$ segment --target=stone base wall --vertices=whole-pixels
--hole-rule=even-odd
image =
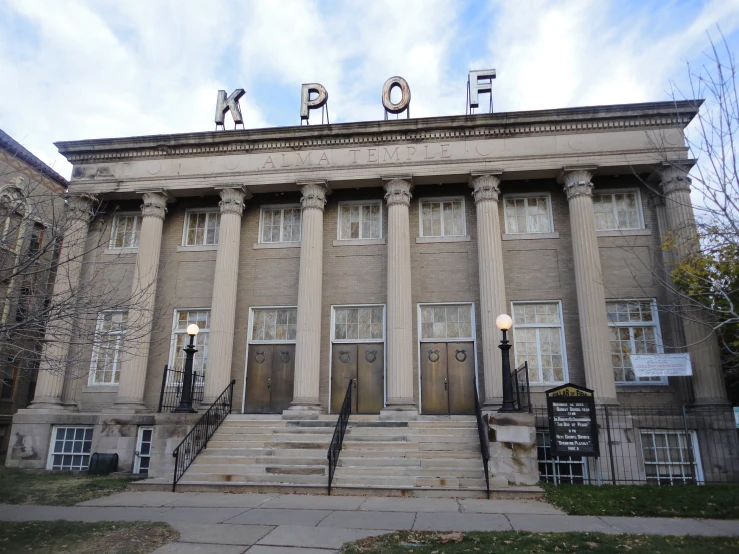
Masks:
[[[539,482],[539,474],[537,456],[535,419],[533,414],[523,413],[510,413],[502,414],[495,412],[485,412],[483,418],[487,425],[490,450],[490,460],[489,469],[492,486],[505,486],[509,484],[524,485],[532,485]]]

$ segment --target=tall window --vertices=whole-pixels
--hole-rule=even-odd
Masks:
[[[379,340],[383,339],[383,306],[370,306],[366,307],[336,307],[334,310],[334,340]]]
[[[636,378],[630,360],[630,354],[650,354],[662,352],[661,338],[659,333],[656,304],[653,300],[621,300],[606,302],[609,322],[612,361],[615,380],[620,383],[646,383],[650,382],[663,383],[664,379],[659,377],[643,378]]]
[[[296,308],[260,308],[253,310],[252,337],[252,341],[296,341],[297,313]]]
[[[170,353],[170,367],[184,369],[186,355],[183,348],[190,342],[186,331],[188,326],[193,323],[198,325],[199,332],[195,339],[194,343],[198,352],[194,353],[193,370],[199,373],[206,372],[209,347],[210,309],[198,309],[196,310],[176,310],[172,341],[172,349]]]
[[[260,242],[265,243],[299,242],[301,238],[301,211],[300,207],[292,206],[287,207],[264,207],[261,212],[260,233]]]
[[[463,199],[437,200],[421,200],[421,229],[423,237],[465,236],[466,232],[465,223],[464,203]]]
[[[620,230],[639,229],[643,228],[640,205],[640,199],[638,190],[622,192],[597,192],[593,194],[593,208],[597,230]]]
[[[697,462],[697,450],[693,434],[686,436],[685,432],[656,430],[641,430],[641,436],[642,448],[647,482],[659,484],[683,484],[702,481],[699,466]]]
[[[25,196],[21,190],[14,186],[7,186],[0,191],[0,224],[0,245],[8,249],[15,249],[16,241],[19,237],[19,231],[22,226],[23,220],[27,214],[27,208]]]
[[[93,427],[55,427],[52,432],[52,438],[47,468],[53,470],[61,470],[82,471],[88,469],[93,433]]]
[[[113,221],[109,248],[137,248],[138,246],[140,227],[140,216],[136,214],[125,214],[121,213],[114,216]]]
[[[121,363],[120,356],[120,349],[125,336],[128,313],[127,311],[107,311],[99,314],[97,324],[89,380],[89,385],[113,385],[118,383]]]
[[[528,361],[529,377],[531,384],[555,383],[564,382],[566,378],[566,361],[564,353],[564,334],[559,302],[513,302],[513,328],[516,366]]]
[[[587,477],[587,469],[586,458],[579,456],[573,456],[553,457],[551,453],[550,435],[548,430],[537,429],[536,433],[538,462],[540,477],[542,481],[558,484],[582,484],[588,482]]]
[[[420,306],[421,316],[421,340],[448,339],[459,339],[472,340],[473,336],[471,304],[461,304],[459,305],[424,305]]]
[[[185,234],[183,242],[183,246],[194,246],[217,245],[219,236],[220,211],[191,211],[186,213],[185,230]]]
[[[538,233],[550,233],[553,231],[552,226],[549,199],[549,195],[533,196],[522,196],[518,197],[506,195],[504,198],[505,232],[509,234]]]
[[[350,203],[344,204],[340,204],[339,211],[339,240],[366,239],[378,239],[382,237],[382,205],[378,202],[365,204],[356,204]]]

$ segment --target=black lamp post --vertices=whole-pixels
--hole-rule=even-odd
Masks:
[[[189,337],[189,343],[184,349],[186,356],[183,379],[183,383],[180,402],[179,406],[172,411],[175,413],[196,413],[197,410],[193,409],[192,404],[192,386],[193,364],[194,354],[198,351],[194,346],[194,340],[200,330],[197,324],[190,324],[187,328],[187,333]]]
[[[512,327],[512,319],[506,314],[500,314],[496,320],[496,326],[503,332],[503,337],[499,347],[502,352],[502,374],[503,396],[503,402],[502,407],[497,411],[500,413],[506,413],[517,412],[515,407],[511,377],[510,366],[510,350],[511,346],[507,338],[507,331]]]

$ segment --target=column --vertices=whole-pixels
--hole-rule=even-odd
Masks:
[[[561,178],[569,205],[580,330],[586,381],[587,386],[594,390],[596,401],[602,403],[616,403],[616,389],[610,351],[610,341],[601,266],[592,200],[593,189],[591,168],[565,168]]]
[[[145,409],[143,399],[151,338],[161,246],[163,223],[166,212],[166,203],[168,198],[164,192],[148,192],[143,194],[142,215],[136,264],[134,272],[127,327],[129,335],[126,339],[116,401],[114,407],[120,411],[132,411]]]
[[[316,417],[320,410],[319,388],[320,372],[321,321],[322,303],[323,255],[323,220],[324,208],[329,190],[326,181],[314,181],[310,182],[297,182],[302,194],[301,202],[302,206],[301,241],[297,317],[297,328],[293,401],[288,411],[291,417],[296,415]]]
[[[31,405],[31,409],[63,409],[62,396],[67,362],[75,323],[75,319],[72,315],[76,303],[75,296],[81,293],[79,282],[86,245],[93,198],[85,196],[74,196],[69,198],[66,207],[66,227],[61,248],[53,290],[53,303],[66,308],[61,311],[66,313],[65,317],[48,322],[45,334],[46,340],[43,344],[36,388],[35,397]]]
[[[500,405],[502,400],[501,350],[497,347],[498,341],[502,336],[495,323],[497,316],[503,313],[508,313],[506,298],[502,254],[502,244],[499,219],[499,177],[491,173],[472,173],[470,185],[473,189],[473,194],[476,208],[480,294],[480,316],[482,331],[483,361],[485,387],[484,394],[486,405]]]
[[[409,211],[412,185],[410,176],[401,178],[387,178],[384,186],[388,212],[387,318],[386,326],[387,332],[386,406],[382,413],[394,417],[415,417],[418,413],[413,393],[413,361],[412,314],[410,240]]]
[[[682,300],[681,315],[687,349],[690,355],[693,372],[693,387],[696,404],[727,404],[726,392],[717,338],[709,322],[708,314],[688,300]],[[674,259],[676,263],[700,249],[700,245],[690,195],[690,178],[686,175],[689,168],[667,163],[660,170],[662,191],[665,199],[668,230],[674,235],[675,247],[673,251]]]
[[[240,244],[241,222],[245,197],[251,198],[251,194],[247,192],[241,187],[221,189],[219,236],[211,307],[210,332],[210,357],[205,378],[204,405],[210,405],[230,383],[233,348]]]

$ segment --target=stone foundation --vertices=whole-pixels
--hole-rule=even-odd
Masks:
[[[534,414],[522,413],[510,413],[484,412],[483,418],[487,425],[490,450],[490,461],[489,470],[491,478],[491,486],[502,486],[512,483],[518,485],[531,485],[539,482],[539,474],[537,456],[535,419]]]

